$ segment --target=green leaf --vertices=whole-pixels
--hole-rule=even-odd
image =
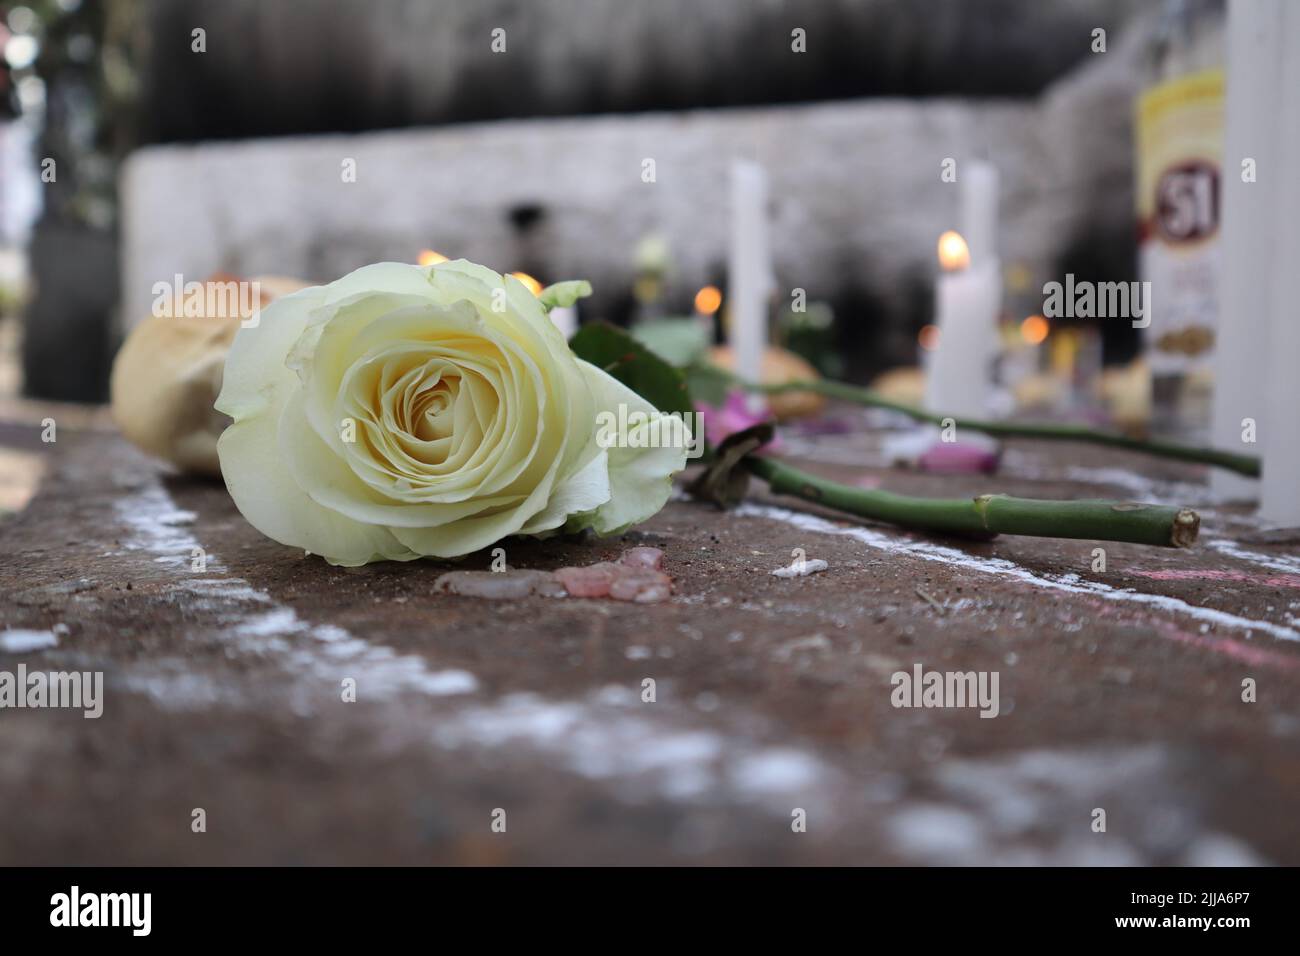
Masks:
[[[578,299],[592,295],[592,288],[589,282],[585,280],[570,280],[553,284],[543,289],[539,296],[539,300],[544,308],[548,310],[557,307],[571,307]]]
[[[700,402],[720,409],[725,403],[727,394],[734,386],[734,380],[729,374],[715,366],[700,362],[687,367],[684,372],[692,398]]]
[[[643,397],[662,412],[687,414],[694,411],[691,395],[682,374],[623,330],[606,323],[589,323],[581,327],[568,343],[576,356],[603,370]]]
[[[644,321],[633,326],[630,330],[631,335],[656,354],[675,367],[682,368],[703,360],[709,345],[709,332],[694,319],[669,318]]]

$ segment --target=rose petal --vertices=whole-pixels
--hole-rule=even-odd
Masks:
[[[672,491],[672,475],[685,467],[690,434],[681,418],[663,414],[639,395],[595,366],[580,360],[579,364],[591,387],[598,409],[618,413],[620,405],[625,407],[627,416],[636,411],[659,421],[659,447],[631,447],[628,435],[621,435],[618,446],[605,449],[608,455],[611,499],[589,514],[577,516],[567,527],[572,531],[590,527],[600,534],[614,534],[655,514],[665,505]],[[648,436],[652,429],[648,422],[640,427]]]
[[[609,587],[609,596],[618,600],[651,603],[667,600],[671,593],[671,578],[662,572],[653,570],[626,568],[614,578]]]
[[[603,597],[608,595],[616,573],[616,565],[602,562],[588,567],[565,567],[554,572],[554,576],[565,588],[568,594],[575,597]]]
[[[538,570],[510,569],[502,572],[482,571],[455,571],[442,574],[434,583],[434,590],[465,596],[503,600],[520,599],[531,596],[563,597],[566,593],[551,573]]]
[[[636,568],[644,568],[654,570],[661,570],[664,556],[663,551],[657,548],[642,546],[638,546],[630,549],[623,554],[619,563]]]

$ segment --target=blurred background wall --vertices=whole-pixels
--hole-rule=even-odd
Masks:
[[[143,143],[391,128],[491,119],[803,102],[870,96],[1030,97],[1086,59],[1091,28],[1118,25],[1140,5],[1126,0],[719,0],[311,0],[155,0],[144,5],[148,42],[142,47],[141,134]],[[211,43],[200,63],[189,53],[190,30],[206,24]],[[791,57],[790,31],[799,26],[812,38],[809,55]],[[507,29],[507,55],[492,55],[487,40],[495,27]]]
[[[725,168],[731,154],[756,156],[773,169],[777,279],[831,305],[838,342],[855,377],[914,357],[915,329],[928,318],[934,237],[951,223],[952,203],[936,187],[941,156],[986,156],[1004,165],[1004,257],[1024,267],[1027,283],[1044,262],[1118,278],[1133,271],[1130,111],[1143,49],[1129,27],[1155,4],[1120,0],[661,0],[636,4],[611,0],[36,0],[6,8],[7,23],[37,41],[29,62],[6,51],[18,120],[34,131],[28,168],[56,159],[58,181],[42,184],[40,218],[10,241],[30,251],[31,292],[25,314],[24,367],[27,392],[50,398],[101,399],[115,335],[139,317],[151,283],[213,271],[290,272],[321,281],[375,258],[411,258],[424,246],[553,279],[588,275],[599,289],[590,314],[626,321],[639,241],[661,234],[673,262],[664,308],[689,313],[691,293],[704,280],[724,284]],[[339,180],[342,157],[358,159],[357,182]],[[1090,51],[1091,33],[1100,26],[1109,34],[1106,54]],[[641,183],[641,162],[657,158],[656,183]],[[808,53],[791,52],[794,28],[806,30]],[[490,49],[495,28],[506,30],[506,52]],[[915,159],[934,154],[933,170]]]

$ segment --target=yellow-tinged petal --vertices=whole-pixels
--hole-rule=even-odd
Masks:
[[[600,534],[614,534],[654,515],[667,503],[672,491],[672,475],[685,467],[690,433],[681,418],[660,412],[640,395],[595,366],[580,360],[579,364],[591,386],[598,407],[617,416],[622,405],[625,419],[637,411],[645,416],[645,422],[619,435],[618,441],[605,449],[608,457],[610,500],[588,514],[577,516],[568,526],[570,531],[590,527]]]

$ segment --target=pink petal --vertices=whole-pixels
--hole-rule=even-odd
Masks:
[[[662,572],[645,569],[627,569],[613,580],[609,589],[609,596],[619,600],[643,603],[653,603],[667,600],[671,593],[671,579]]]
[[[664,556],[663,551],[652,547],[638,546],[630,549],[624,553],[618,563],[635,568],[644,568],[654,570],[661,570]]]
[[[554,572],[554,576],[565,588],[569,595],[576,597],[603,597],[609,594],[611,584],[615,577],[617,566],[610,563],[603,562],[587,567],[565,567]]]

